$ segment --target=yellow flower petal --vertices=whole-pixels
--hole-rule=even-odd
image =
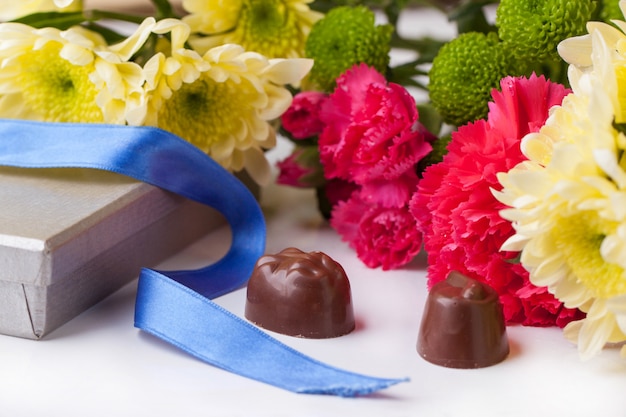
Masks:
[[[614,234],[609,235],[605,237],[600,248],[601,255],[606,262],[618,265],[623,269],[626,269],[626,225],[620,225]]]
[[[567,63],[574,64],[583,67],[587,67],[592,65],[591,54],[592,50],[591,43],[591,39],[590,35],[581,35],[583,36],[574,37],[566,39],[560,42],[557,48],[558,53]]]
[[[138,52],[141,47],[143,46],[150,35],[156,23],[155,19],[152,17],[148,17],[138,26],[134,33],[121,42],[110,47],[109,50],[117,55],[121,61],[129,61],[133,55]]]
[[[65,11],[66,12],[82,10],[82,0],[20,0],[18,1],[2,1],[0,4],[0,21],[6,21],[15,19],[26,15],[38,12]]]
[[[313,65],[313,60],[301,58],[302,59],[292,59],[288,60],[282,59],[276,59],[270,60],[270,64],[264,69],[264,73],[268,78],[269,81],[277,84],[290,84],[297,86],[302,79],[309,73]]]
[[[244,152],[244,165],[252,178],[260,185],[263,186],[269,185],[272,179],[270,164],[261,150],[254,148]]]
[[[183,8],[191,14],[184,18],[185,23],[189,24],[195,31],[207,34],[220,33],[230,30],[236,26],[243,1],[241,0],[183,0]]]
[[[626,295],[621,295],[623,296],[615,297],[607,301],[607,308],[615,315],[618,325],[622,332],[626,333]]]
[[[616,326],[615,316],[606,314],[605,306],[601,303],[594,304],[602,309],[597,315],[583,320],[578,332],[578,346],[580,354],[582,360],[588,360],[597,355],[610,339],[613,332]]]

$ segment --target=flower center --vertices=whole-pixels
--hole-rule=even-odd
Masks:
[[[210,78],[205,76],[190,84],[185,84],[178,90],[174,92],[171,98],[167,101],[167,105],[162,106],[159,112],[159,127],[169,131],[191,142],[205,152],[210,153],[211,147],[217,143],[235,139],[246,131],[243,120],[250,114],[251,109],[248,103],[252,100],[242,87],[247,84],[243,79],[239,85],[230,80],[223,82],[217,82]]]
[[[281,0],[248,0],[243,2],[239,22],[236,31],[247,49],[261,53],[269,57],[290,57],[290,51],[300,48],[303,43],[302,36],[298,30],[297,17]]]
[[[598,298],[608,298],[626,293],[626,279],[624,279],[624,270],[616,264],[609,264],[601,257],[600,246],[606,235],[614,232],[617,224],[600,218],[593,212],[586,211],[569,217],[561,217],[557,222],[552,232],[557,247],[575,276],[588,288],[594,291]]]
[[[19,60],[21,66],[18,78],[18,84],[21,88],[24,101],[38,119],[55,122],[100,122],[104,119],[102,112],[96,103],[97,88],[89,79],[89,73],[93,70],[93,66],[75,66],[59,56],[61,45],[49,41],[42,49],[22,55]]]

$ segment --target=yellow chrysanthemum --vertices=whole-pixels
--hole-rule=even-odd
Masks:
[[[565,330],[566,336],[577,342],[582,358],[587,359],[599,352],[608,342],[626,342],[626,162],[623,158],[626,140],[618,121],[624,104],[614,86],[626,85],[626,73],[620,69],[625,59],[614,45],[621,45],[626,37],[615,38],[616,32],[593,24],[590,28],[589,44],[584,48],[590,56],[579,56],[570,70],[570,78],[574,91],[557,107],[553,109],[544,127],[537,133],[529,135],[522,140],[522,149],[529,160],[498,177],[504,189],[496,197],[510,207],[500,214],[512,222],[516,232],[502,247],[506,250],[522,250],[521,262],[530,272],[530,279],[535,285],[545,286],[568,307],[577,307],[588,314],[586,318],[568,325]],[[568,51],[568,59],[575,56],[574,51]],[[621,353],[626,355],[626,346]]]
[[[183,6],[190,14],[182,19],[191,27],[192,32],[207,36],[199,36],[192,39],[192,46],[203,53],[209,49],[220,45],[232,43],[242,45],[247,51],[254,51],[270,58],[295,58],[304,56],[304,46],[312,25],[321,18],[322,14],[311,10],[308,5],[313,0],[183,0]]]
[[[145,66],[149,104],[147,124],[155,125],[172,132],[196,145],[228,170],[237,171],[245,168],[258,183],[265,183],[269,178],[269,166],[262,150],[275,146],[275,132],[270,122],[280,116],[290,105],[293,96],[283,85],[298,83],[312,67],[312,61],[305,59],[269,59],[257,53],[245,51],[241,46],[229,44],[211,49],[202,56],[193,51],[183,48],[190,29],[183,22],[173,19],[167,19],[156,23],[155,33],[171,33],[171,51],[168,55],[158,52]]]
[[[587,27],[589,34],[568,39],[559,44],[558,51],[565,61],[570,64],[569,74],[572,86],[575,90],[586,87],[580,84],[580,80],[585,80],[589,77],[605,78],[602,82],[605,86],[605,90],[609,93],[615,110],[615,123],[626,123],[626,22],[616,20],[612,22],[615,26],[600,22],[588,22]],[[606,59],[592,61],[592,51],[605,50]],[[619,4],[622,12],[626,13],[626,1],[621,0]],[[595,32],[596,36],[591,36]]]
[[[132,57],[139,51],[151,34],[156,22],[154,18],[150,17],[144,20],[134,33],[122,42],[103,49],[99,49],[95,51],[96,58],[94,64],[94,72],[90,74],[90,79],[99,91],[95,101],[103,112],[104,120],[108,123],[120,124],[141,125],[145,123],[147,111],[147,100],[144,87],[145,80],[143,68],[136,63],[131,61]]]
[[[200,77],[201,73],[210,69],[210,64],[204,60],[200,54],[193,50],[186,49],[185,44],[189,37],[190,31],[189,26],[176,19],[163,19],[153,28],[153,32],[160,35],[170,34],[169,44],[162,46],[161,51],[152,56],[144,66],[144,77],[146,81],[145,87],[148,92],[148,111],[145,123],[149,125],[158,125],[158,114],[165,100],[171,98],[173,91],[179,90],[184,83],[193,83]],[[164,37],[161,43],[167,43]]]
[[[56,11],[67,12],[78,11],[82,9],[82,0],[15,0],[11,1],[3,1],[0,6],[0,21],[6,21],[11,20],[30,14],[38,12],[43,12]]]
[[[103,122],[102,112],[95,102],[98,91],[89,78],[94,69],[95,57],[93,51],[97,48],[102,48],[107,45],[101,37],[78,27],[62,32],[54,28],[34,29],[29,26],[15,23],[0,24],[0,113],[4,117],[48,121],[71,122]]]
[[[141,67],[127,61],[144,41],[153,24],[153,20],[141,26],[137,32],[121,44],[109,47],[100,35],[79,27],[74,27],[64,31],[53,28],[35,29],[26,25],[15,23],[0,24],[0,113],[3,117],[58,122],[90,122],[125,123],[129,119],[137,118],[135,113],[144,114],[146,109],[137,111],[145,100],[138,98],[138,94],[143,96],[143,75]],[[144,120],[136,120],[139,124]]]

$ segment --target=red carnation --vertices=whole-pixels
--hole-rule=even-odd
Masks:
[[[579,317],[579,311],[567,309],[544,289],[538,289],[530,284],[527,271],[516,261],[517,253],[499,251],[500,247],[514,232],[511,223],[499,217],[499,211],[506,207],[492,196],[492,189],[502,189],[496,177],[499,172],[505,172],[525,159],[520,149],[520,141],[528,133],[537,131],[547,120],[549,108],[559,104],[569,91],[562,86],[533,75],[529,79],[506,77],[501,82],[502,92],[494,90],[488,118],[461,127],[453,134],[443,161],[426,169],[410,204],[411,209],[424,236],[424,245],[428,255],[428,272],[429,286],[444,279],[451,270],[456,270],[490,285],[500,294],[507,322],[538,326],[555,325],[564,326],[568,322]]]

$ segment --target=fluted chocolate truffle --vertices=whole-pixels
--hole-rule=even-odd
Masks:
[[[330,338],[344,335],[352,331],[355,326],[350,284],[343,267],[324,253],[315,251],[307,253],[295,248],[288,248],[277,254],[262,256],[257,262],[248,284],[245,317],[252,322],[263,328],[283,334],[307,338]]]
[[[502,308],[497,292],[489,286],[472,279],[458,272],[451,272],[447,279],[436,284],[432,287],[426,302],[419,332],[417,347],[418,352],[425,360],[444,367],[468,369],[486,367],[500,362],[506,358],[509,352],[509,347]]]

